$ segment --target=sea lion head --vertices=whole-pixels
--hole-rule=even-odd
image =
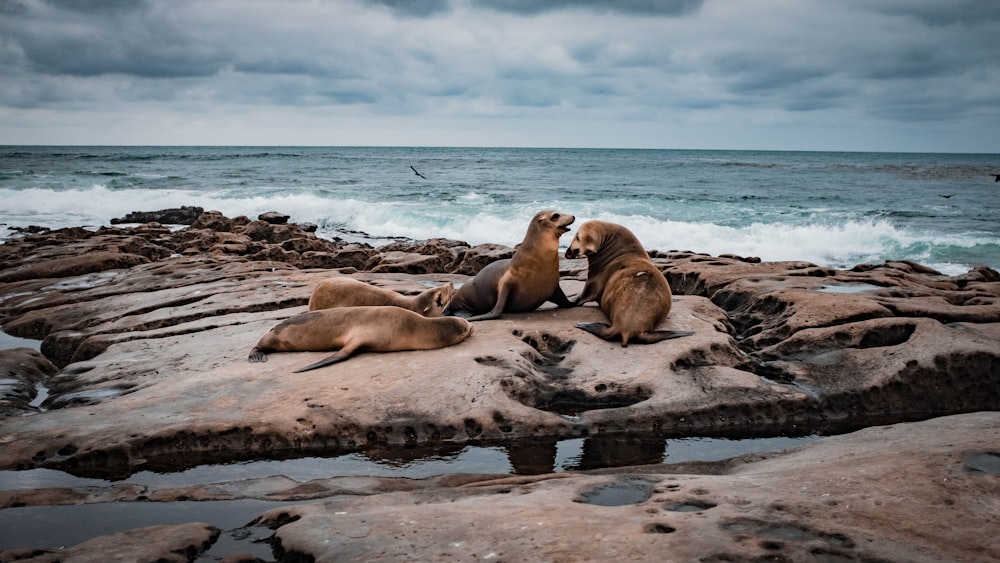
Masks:
[[[456,291],[453,284],[450,282],[420,294],[418,299],[421,308],[418,312],[427,317],[438,317],[442,315],[453,298]]]
[[[555,232],[557,237],[569,231],[568,226],[574,222],[575,218],[573,215],[551,210],[537,212],[532,221],[532,228],[536,228],[543,231],[548,230]]]
[[[580,258],[593,255],[599,251],[603,245],[607,229],[603,229],[600,222],[592,221],[587,221],[580,226],[565,254],[566,259]]]
[[[626,256],[641,256],[648,259],[648,254],[636,236],[628,229],[622,225],[596,220],[590,220],[581,224],[578,230],[565,254],[568,259],[587,257],[592,262],[604,263],[617,257]]]

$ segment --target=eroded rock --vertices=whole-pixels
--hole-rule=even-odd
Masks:
[[[505,248],[487,246],[471,249],[459,240],[400,241],[379,249],[322,241],[290,224],[279,225],[205,212],[196,225],[172,234],[154,226],[93,234],[62,231],[63,245],[43,233],[0,247],[2,260],[25,263],[32,253],[47,252],[70,259],[137,238],[170,248],[260,244],[262,249],[250,258],[220,251],[162,258],[128,267],[55,278],[28,278],[5,282],[0,308],[4,329],[14,335],[42,340],[42,353],[64,370],[51,379],[47,413],[0,423],[6,442],[0,461],[6,467],[52,466],[79,471],[129,472],[136,461],[228,456],[306,455],[309,451],[350,451],[372,447],[577,436],[599,433],[631,435],[768,435],[792,429],[826,431],[1000,407],[1000,276],[986,268],[951,278],[912,263],[894,262],[840,271],[801,262],[771,263],[682,252],[652,253],[678,294],[666,328],[694,331],[695,336],[654,345],[623,348],[576,329],[574,324],[603,320],[598,308],[551,309],[480,323],[471,339],[445,351],[359,355],[346,364],[303,377],[288,373],[322,353],[277,354],[265,365],[246,364],[246,352],[271,325],[304,309],[313,285],[329,273],[299,266],[339,265],[341,273],[413,294],[442,282],[462,283],[468,276],[446,273],[475,256],[503,257]],[[564,261],[561,267],[566,294],[578,292],[586,273],[585,261]],[[142,413],[129,436],[116,435],[105,421],[134,419]]]
[[[466,444],[506,444],[514,466],[538,465],[531,444],[543,448],[567,437],[619,437],[641,444],[674,436],[765,436],[788,433],[828,432],[1000,408],[1000,274],[984,267],[951,277],[910,262],[894,261],[842,271],[802,262],[769,263],[732,256],[715,257],[686,252],[651,253],[675,289],[674,309],[662,328],[693,331],[695,336],[627,349],[576,329],[574,324],[603,320],[596,306],[542,310],[479,323],[473,336],[455,347],[429,351],[362,355],[318,372],[291,373],[325,352],[273,354],[267,364],[248,364],[245,355],[268,327],[304,309],[313,286],[331,272],[414,294],[439,283],[460,282],[513,249],[443,240],[403,241],[381,248],[319,239],[302,227],[205,212],[191,227],[174,232],[154,223],[132,228],[33,230],[0,246],[0,324],[12,335],[42,340],[42,354],[2,365],[20,374],[0,415],[0,468],[55,468],[86,476],[125,477],[137,469],[174,470],[209,462],[362,452],[405,452],[427,445],[456,451]],[[489,478],[453,476],[420,483],[404,480],[289,482],[278,477],[231,485],[158,492],[126,485],[107,491],[38,491],[0,495],[7,506],[70,502],[239,498],[334,499],[327,503],[265,514],[288,557],[355,559],[417,554],[420,558],[589,559],[731,559],[960,560],[1000,556],[986,531],[997,526],[997,415],[985,412],[863,431],[819,447],[755,463],[689,466],[684,471],[634,468],[595,475]],[[582,289],[586,261],[562,261],[563,290],[570,296]],[[97,542],[79,550],[81,559],[107,552],[109,544]],[[40,380],[50,395],[41,405],[28,405]],[[496,509],[506,514],[502,524],[490,516]],[[947,539],[937,522],[949,521]]]

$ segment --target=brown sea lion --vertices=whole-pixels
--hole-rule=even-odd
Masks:
[[[446,315],[467,316],[467,320],[474,321],[498,318],[504,312],[521,312],[532,311],[548,300],[561,307],[567,307],[572,305],[559,286],[559,237],[569,230],[568,226],[575,220],[575,216],[555,211],[541,211],[534,216],[529,225],[525,237],[511,258],[492,262],[459,288],[445,312]]]
[[[474,327],[464,319],[453,317],[428,318],[409,310],[392,306],[364,306],[318,310],[302,313],[289,318],[270,329],[250,352],[248,358],[250,362],[267,362],[267,352],[340,350],[323,360],[296,370],[296,374],[343,361],[359,350],[377,352],[436,349],[459,343],[472,333]]]
[[[631,341],[646,344],[694,334],[690,332],[654,330],[656,326],[667,317],[671,307],[672,294],[668,283],[661,271],[653,264],[647,253],[633,233],[621,225],[600,221],[587,221],[581,225],[565,254],[566,258],[588,257],[588,276],[584,287],[573,303],[579,305],[595,299],[611,323],[582,323],[575,326],[607,340],[620,340],[624,348]]]
[[[417,295],[409,296],[387,289],[382,288],[348,277],[337,277],[322,280],[313,290],[309,302],[309,311],[333,308],[359,306],[395,306],[414,311],[426,317],[439,317],[454,294],[454,287],[451,283],[428,289]]]

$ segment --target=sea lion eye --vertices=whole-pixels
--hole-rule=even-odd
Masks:
[[[552,220],[557,220],[560,218],[560,214],[558,213],[553,213],[551,217]]]

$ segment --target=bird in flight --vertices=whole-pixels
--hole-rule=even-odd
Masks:
[[[426,179],[426,177],[419,172],[411,165],[410,167],[416,175],[424,179]]]

